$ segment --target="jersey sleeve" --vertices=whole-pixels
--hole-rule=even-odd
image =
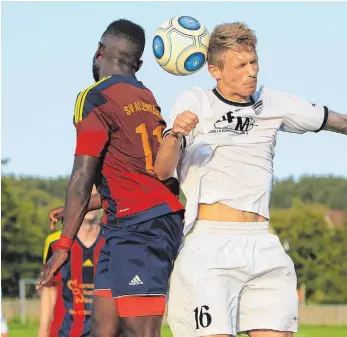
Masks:
[[[328,116],[328,109],[326,106],[322,106],[310,103],[295,96],[289,95],[290,94],[278,93],[276,99],[277,103],[280,105],[279,109],[284,112],[283,117],[281,128],[282,131],[294,133],[317,132],[321,131],[325,126],[327,122]]]
[[[75,104],[74,123],[76,128],[77,138],[76,143],[75,156],[84,155],[96,157],[100,157],[102,154],[107,143],[108,143],[112,126],[112,120],[110,116],[110,112],[107,108],[107,99],[103,94],[95,90],[91,90],[86,93],[82,91],[78,96]]]
[[[58,231],[54,233],[49,235],[48,235],[45,241],[43,255],[43,264],[46,264],[49,259],[50,259],[54,252],[53,246],[59,239],[61,235],[61,231]],[[51,280],[52,281],[47,284],[47,286],[55,286],[59,284],[59,278],[60,268],[53,276]]]
[[[52,242],[49,238],[48,236],[45,241],[44,247],[43,258],[43,264],[46,264],[49,259],[53,254],[52,245],[51,246]]]
[[[199,115],[200,105],[198,97],[194,94],[193,90],[186,90],[176,99],[173,107],[171,110],[169,118],[167,122],[167,127],[164,132],[163,137],[167,136],[171,130],[173,126],[176,117],[181,113],[185,111],[190,111],[198,115]],[[182,142],[181,146],[183,151],[187,147],[193,143],[194,136],[197,131],[195,128],[189,135],[182,138]]]

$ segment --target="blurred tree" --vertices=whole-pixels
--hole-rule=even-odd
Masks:
[[[292,177],[281,181],[276,181],[273,188],[271,202],[271,206],[277,208],[290,208],[292,205],[292,201],[295,197],[307,203],[318,203],[326,205],[332,209],[343,210],[347,210],[347,179],[335,177],[315,177],[303,176],[296,183]]]
[[[306,284],[306,291],[307,301],[317,303],[347,303],[347,233],[346,228],[329,228],[324,219],[324,215],[326,210],[326,206],[311,204],[304,204],[300,199],[293,199],[293,205],[290,209],[282,210],[276,209],[272,211],[271,218],[271,227],[278,236],[282,242],[288,245],[288,253],[294,262],[298,279],[298,285]]]
[[[5,296],[18,296],[18,283],[20,278],[37,278],[39,274],[42,257],[44,240],[50,231],[49,227],[48,214],[48,210],[64,203],[63,197],[57,197],[52,193],[48,193],[43,189],[38,188],[40,179],[15,179],[12,177],[2,177],[1,204],[1,213],[2,219],[1,223],[2,237],[2,288]],[[60,182],[52,182],[45,187],[59,186]],[[64,195],[64,189],[61,189],[61,195]],[[63,185],[66,186],[66,179]]]

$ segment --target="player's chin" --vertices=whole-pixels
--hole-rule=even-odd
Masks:
[[[248,96],[254,94],[257,88],[257,84],[255,81],[254,83],[248,84],[243,87],[243,93],[244,95],[242,96]]]

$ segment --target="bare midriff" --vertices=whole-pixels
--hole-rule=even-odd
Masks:
[[[230,207],[224,204],[218,202],[213,204],[199,204],[198,208],[198,212],[197,219],[200,220],[227,222],[265,222],[269,220],[261,215],[255,213],[238,210]]]

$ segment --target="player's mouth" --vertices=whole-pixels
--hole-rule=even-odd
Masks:
[[[245,83],[245,87],[250,88],[254,88],[255,87],[257,82],[256,81],[252,81],[252,82]]]

